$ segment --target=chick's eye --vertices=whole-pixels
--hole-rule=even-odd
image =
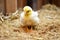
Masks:
[[[29,12],[30,12],[30,10],[26,11]]]
[[[29,12],[28,10],[27,12]]]

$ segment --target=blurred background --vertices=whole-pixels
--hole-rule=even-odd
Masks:
[[[8,15],[8,13],[12,13],[16,11],[17,9],[22,8],[27,5],[32,7],[34,11],[35,10],[39,10],[43,5],[48,4],[53,4],[59,7],[60,7],[60,0],[0,0],[0,12],[2,12],[6,15]]]

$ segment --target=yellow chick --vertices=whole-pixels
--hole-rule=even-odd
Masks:
[[[23,9],[23,11],[20,15],[20,22],[22,26],[27,26],[25,27],[29,29],[34,28],[34,26],[40,23],[40,19],[38,17],[38,12],[33,11],[31,7],[27,6],[26,5]]]

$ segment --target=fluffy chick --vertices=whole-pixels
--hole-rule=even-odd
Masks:
[[[34,26],[40,23],[40,19],[38,17],[38,12],[32,10],[32,8],[28,6],[25,6],[23,9],[23,11],[20,15],[20,22],[22,26],[27,26],[28,29],[31,29],[33,27],[34,29]]]

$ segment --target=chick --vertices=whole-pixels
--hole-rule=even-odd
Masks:
[[[33,11],[31,7],[27,6],[26,5],[23,9],[23,11],[20,15],[20,21],[21,25],[25,27],[29,30],[30,30],[35,27],[35,25],[39,24],[40,23],[40,19],[38,17],[38,12]]]

